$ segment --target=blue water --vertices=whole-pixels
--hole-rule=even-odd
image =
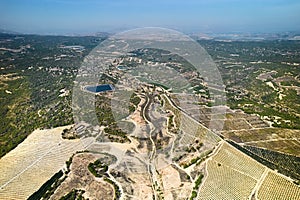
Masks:
[[[122,66],[120,65],[116,67],[120,70],[126,70],[127,68],[127,66]]]
[[[85,87],[86,90],[91,92],[96,93],[108,91],[113,91],[114,89],[112,85],[108,84],[103,84],[105,85],[90,86]]]

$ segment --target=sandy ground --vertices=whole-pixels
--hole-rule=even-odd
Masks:
[[[64,167],[65,163],[73,153],[85,149],[82,140],[63,140],[61,137],[61,132],[70,126],[65,126],[63,127],[59,127],[47,130],[36,130],[31,134],[20,144],[16,148],[0,159],[0,200],[11,199],[26,199],[33,193],[40,188],[40,186],[52,177],[57,172]]]
[[[97,178],[92,174],[90,172],[87,167],[89,163],[94,162],[101,154],[81,153],[75,155],[72,162],[71,167],[71,171],[67,178],[56,191],[51,198],[52,200],[58,199],[67,194],[74,188],[79,189],[85,190],[84,197],[92,200],[96,200],[100,199],[105,200],[112,200],[114,196],[114,190],[112,186],[99,178]]]

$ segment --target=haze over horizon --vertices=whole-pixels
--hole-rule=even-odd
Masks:
[[[163,1],[155,0],[148,2],[133,0],[124,1],[120,0],[109,1],[103,0],[98,1],[94,0],[31,0],[26,1],[20,0],[0,1],[0,28],[2,29],[24,33],[47,34],[84,34],[102,31],[114,32],[131,28],[154,26],[159,27],[170,28],[186,32],[208,32],[213,33],[236,32],[248,32],[252,33],[257,32],[270,33],[277,32],[296,31],[300,31],[300,2],[296,0],[247,0],[243,1],[239,0],[189,0],[184,1],[180,0],[165,0]]]

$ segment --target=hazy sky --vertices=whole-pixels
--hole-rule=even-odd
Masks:
[[[173,28],[183,31],[190,32],[196,31],[201,32],[271,32],[296,31],[300,30],[300,0],[0,0],[0,28],[15,31],[29,33],[55,34],[70,33],[89,33],[99,31],[108,31],[139,27],[156,26],[160,27]]]

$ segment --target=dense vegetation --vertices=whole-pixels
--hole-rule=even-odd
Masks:
[[[251,146],[247,146],[247,145],[243,147],[250,151],[254,154],[265,159],[274,164],[277,170],[287,175],[297,179],[300,180],[300,158],[295,156],[289,155],[274,151],[262,148]]]
[[[194,200],[197,196],[197,194],[199,187],[202,182],[202,180],[204,176],[201,172],[200,174],[196,180],[195,181],[195,186],[193,188],[192,194],[190,198],[190,200]]]
[[[115,194],[114,200],[116,200],[120,198],[121,196],[121,192],[118,185],[110,179],[105,177],[104,176],[104,180],[110,184],[112,184],[114,188]]]
[[[85,55],[103,39],[95,37],[75,37],[53,36],[17,35],[0,34],[1,47],[8,50],[0,50],[0,100],[0,112],[1,116],[0,125],[0,158],[15,147],[22,141],[35,129],[56,127],[73,123],[71,104],[71,94],[73,85],[73,81]],[[70,45],[80,45],[85,48],[80,51],[69,48],[64,48]]]
[[[198,42],[205,48],[215,61],[222,75],[223,81],[226,86],[227,98],[227,102],[230,107],[236,109],[241,109],[248,113],[256,113],[262,116],[267,116],[272,123],[273,121],[273,126],[285,128],[293,128],[300,129],[300,118],[298,114],[300,112],[299,83],[300,65],[299,41],[289,41],[285,40],[279,41],[236,41],[232,42],[216,41],[207,41],[203,40]],[[259,75],[272,72],[271,76],[266,76],[265,80],[258,79]],[[270,82],[274,85],[274,89],[266,83]]]
[[[93,163],[90,163],[88,166],[89,171],[96,177],[101,177],[107,172],[108,168],[108,166],[107,165],[102,163],[101,160],[97,159],[99,160],[97,160]]]
[[[63,178],[63,173],[61,170],[54,175],[45,183],[41,186],[39,190],[32,194],[28,199],[29,200],[38,200],[42,198],[45,199],[49,199],[49,198],[53,193],[54,191],[63,180],[60,180],[62,176]]]
[[[85,192],[85,191],[78,189],[80,190],[76,189],[74,189],[67,194],[61,198],[59,199],[62,200],[85,200],[85,197],[84,199],[83,195]]]
[[[228,142],[241,151],[250,156],[259,162],[268,167],[294,179],[294,180],[299,181],[300,179],[300,169],[299,171],[300,158],[298,157],[292,156],[269,150],[256,147],[248,146],[244,147],[232,141],[228,141]]]
[[[104,131],[109,139],[111,141],[124,143],[130,141],[127,136],[127,133],[134,129],[131,124],[126,124],[120,120],[125,118],[131,113],[135,111],[141,99],[134,93],[129,98],[128,104],[122,102],[122,96],[115,95],[119,100],[115,99],[116,103],[116,110],[113,111],[111,107],[111,99],[104,94],[96,96],[95,106],[95,110],[98,120],[98,124],[105,127]],[[124,100],[127,102],[127,99]],[[117,111],[120,110],[120,112]]]
[[[56,127],[73,123],[71,104],[73,81],[84,57],[104,39],[100,37],[76,37],[54,36],[20,35],[0,34],[0,112],[1,116],[0,125],[0,158],[19,144],[35,129]],[[199,41],[216,62],[222,75],[226,88],[229,107],[242,109],[248,113],[256,113],[262,116],[267,116],[274,126],[300,129],[300,119],[298,114],[300,110],[299,93],[298,95],[295,87],[299,87],[299,81],[296,77],[300,74],[300,67],[293,63],[300,64],[299,47],[299,41],[226,42],[216,41]],[[155,62],[180,62],[182,65],[167,65],[181,73],[187,73],[194,68],[186,60],[175,55],[170,55],[166,52],[149,49],[147,51],[139,50],[132,52],[135,56],[144,60]],[[96,99],[96,112],[101,125],[110,125],[106,131],[120,136],[119,141],[127,141],[125,134],[121,129],[115,131],[117,126],[112,122],[113,116],[107,112],[110,104],[101,107],[102,99]],[[208,97],[207,88],[202,85],[202,77],[192,78],[191,83],[196,93],[204,91],[202,95]],[[129,108],[130,112],[134,111],[139,101],[138,97],[133,96]],[[257,79],[261,73],[276,71],[266,81]],[[268,81],[273,83],[275,89],[267,85]],[[73,48],[72,45],[82,46],[78,49]],[[112,84],[117,80],[110,80]],[[211,106],[211,101],[206,104]],[[278,98],[282,93],[282,99]],[[285,76],[290,77],[285,80]]]

